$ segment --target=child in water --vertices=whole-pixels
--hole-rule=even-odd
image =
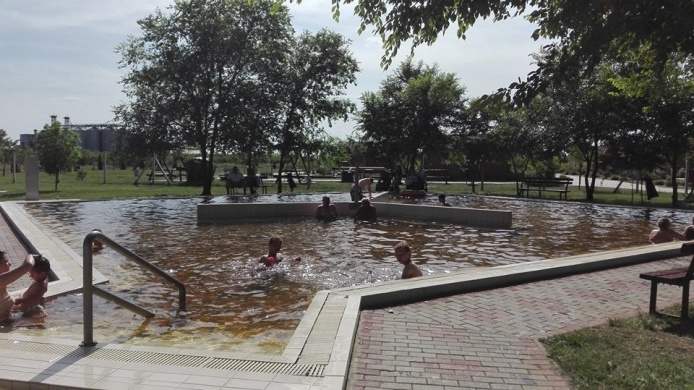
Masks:
[[[48,287],[48,276],[50,272],[50,264],[49,260],[39,254],[34,256],[34,265],[29,273],[33,282],[22,295],[21,297],[15,300],[13,310],[22,311],[25,316],[33,316],[45,314],[44,306],[44,295],[47,291]]]
[[[282,239],[277,236],[272,236],[269,241],[268,246],[268,254],[264,255],[259,258],[258,263],[262,263],[267,267],[272,267],[276,264],[284,260],[283,254],[279,252],[282,246]],[[292,260],[296,261],[300,261],[302,257],[296,257]]]
[[[415,263],[411,259],[411,250],[406,241],[400,241],[394,248],[394,254],[398,262],[404,266],[401,278],[406,279],[423,276],[421,271]]]

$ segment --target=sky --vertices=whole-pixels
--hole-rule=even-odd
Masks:
[[[128,37],[142,35],[136,21],[148,15],[157,8],[164,9],[174,1],[166,0],[66,0],[56,1],[34,0],[0,0],[0,129],[4,129],[12,140],[19,140],[19,135],[41,130],[54,114],[61,120],[68,115],[72,124],[106,123],[114,121],[113,107],[125,101],[120,81],[125,72],[119,66],[120,56],[113,50]],[[437,64],[442,72],[455,73],[460,84],[466,87],[466,96],[472,98],[489,93],[525,77],[534,67],[530,54],[538,52],[543,42],[533,40],[530,35],[536,27],[519,17],[503,22],[482,21],[468,32],[466,40],[457,39],[454,29],[441,36],[434,45],[418,47],[413,60],[429,65]],[[331,19],[331,0],[303,0],[301,4],[289,4],[294,28],[297,33],[325,28],[340,33],[352,42],[350,47],[361,68],[356,85],[347,89],[346,95],[358,105],[360,96],[367,91],[377,92],[382,80],[389,76],[410,51],[408,44],[402,46],[390,69],[382,69],[380,63],[383,52],[379,38],[373,36],[370,30],[357,34],[359,22],[352,12],[353,6],[342,5],[340,22]],[[354,121],[334,123],[332,128],[325,128],[329,134],[343,139],[352,134]]]

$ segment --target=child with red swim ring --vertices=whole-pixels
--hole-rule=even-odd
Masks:
[[[280,263],[284,259],[283,254],[279,252],[282,246],[282,240],[279,236],[274,236],[270,238],[268,245],[268,254],[260,257],[257,263],[261,263],[268,267],[273,267],[276,263]],[[302,257],[297,257],[292,260],[296,261],[300,261]]]

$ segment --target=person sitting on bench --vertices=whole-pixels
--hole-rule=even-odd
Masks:
[[[242,174],[240,174],[238,169],[235,165],[230,172],[226,174],[226,190],[227,194],[230,194],[230,188],[244,188],[245,193],[245,180]]]

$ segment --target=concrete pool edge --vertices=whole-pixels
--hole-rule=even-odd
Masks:
[[[209,351],[170,347],[131,346],[108,342],[99,344],[100,349],[114,354],[118,352],[176,354],[189,357],[203,356],[212,359],[236,359],[268,362],[281,365],[291,365],[303,360],[307,364],[325,364],[322,375],[305,388],[345,388],[353,345],[359,322],[359,314],[362,309],[381,306],[391,306],[471,291],[497,288],[503,286],[634,264],[679,256],[680,243],[670,243],[656,246],[652,245],[630,248],[482,269],[478,268],[451,274],[429,276],[405,281],[397,280],[371,285],[361,286],[318,292],[306,312],[282,356],[242,354],[225,351]],[[21,207],[22,201],[15,204],[4,202],[0,205],[2,211],[16,228],[16,232],[27,230],[21,234],[25,240],[47,240],[27,243],[42,250],[53,251],[67,251],[72,252],[67,261],[76,262],[79,256],[62,242],[51,237],[42,238],[43,233]],[[80,350],[74,340],[24,337],[8,333],[0,335],[0,339],[12,341],[7,353],[20,354],[10,348],[16,344],[21,345],[33,340],[47,345],[60,343],[67,344],[71,350]],[[270,383],[285,384],[296,383],[286,375],[261,373],[247,373],[247,377]],[[6,376],[4,372],[0,374],[0,385],[4,384],[3,379],[20,383],[47,383],[38,375],[26,377]],[[308,358],[301,354],[309,349],[311,337],[316,339],[316,348],[324,348],[325,352]],[[94,364],[88,359],[73,359],[66,356],[57,360],[76,365]],[[213,370],[206,368],[198,372],[225,376],[237,375],[226,370]],[[168,365],[169,372],[184,372],[191,367],[178,368]],[[151,370],[155,372],[162,369],[152,365]],[[84,388],[96,388],[85,382]],[[64,256],[57,256],[56,260],[62,262]],[[81,282],[81,265],[78,274]]]
[[[509,211],[426,205],[392,203],[379,196],[373,200],[372,204],[376,207],[381,218],[408,220],[443,223],[450,223],[481,228],[496,229],[510,229],[512,225],[512,213]],[[197,220],[199,224],[234,223],[240,220],[271,218],[313,217],[318,203],[291,203],[203,203],[196,206]],[[360,204],[349,202],[332,202],[336,207],[339,218],[351,218]]]

